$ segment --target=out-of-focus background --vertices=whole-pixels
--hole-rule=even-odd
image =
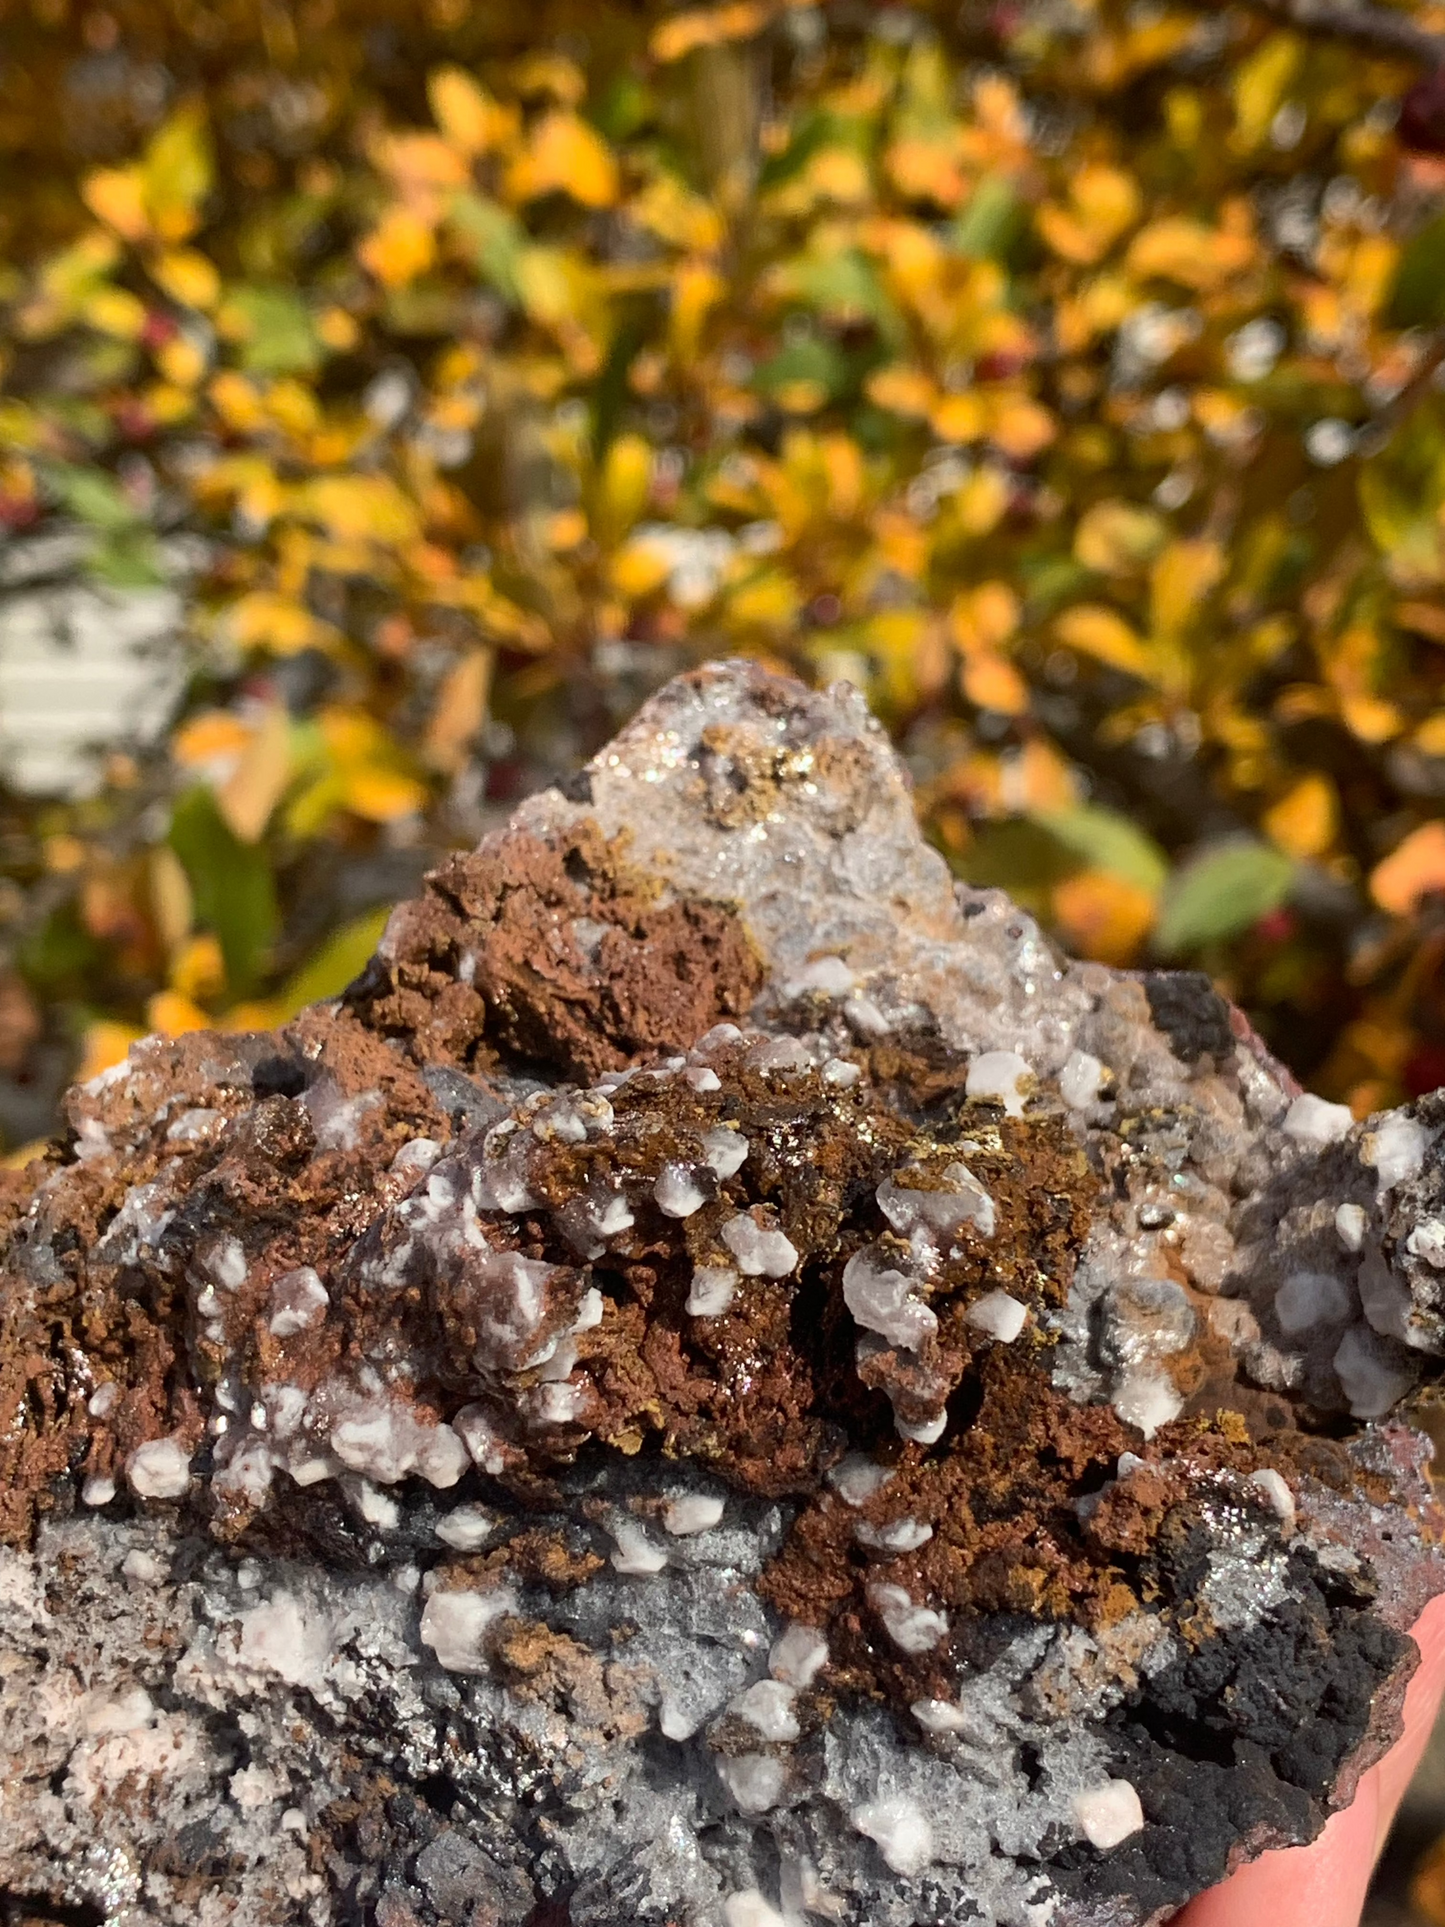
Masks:
[[[63,1084],[114,1063],[142,1030],[267,1024],[347,982],[423,868],[596,748],[654,686],[688,663],[736,650],[862,687],[910,761],[927,830],[962,877],[1006,885],[1075,951],[1117,963],[1162,959],[1208,970],[1308,1084],[1365,1112],[1445,1079],[1445,6],[1326,0],[739,1],[684,9],[595,0],[0,0],[0,1152],[18,1160],[51,1126]],[[1445,1871],[1409,1879],[1445,1814],[1445,1756],[1425,1773],[1382,1880],[1378,1923],[1445,1919]]]

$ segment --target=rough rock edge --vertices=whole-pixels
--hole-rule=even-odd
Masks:
[[[272,1097],[253,1156],[318,1162],[284,1103],[287,1065],[323,1062],[334,1084],[305,1114],[314,1141],[378,1078],[396,1085],[386,1104],[344,1119],[334,1191],[365,1172],[376,1210],[391,1203],[378,1164],[401,1131],[465,1122],[468,1108],[516,1102],[517,1054],[552,1050],[562,1070],[586,1075],[691,1039],[685,1031],[754,999],[753,1017],[789,1033],[801,1027],[867,1058],[874,1076],[911,1079],[913,1102],[957,1059],[1029,1034],[1041,1082],[1066,1074],[1094,1001],[1128,1005],[1128,981],[1087,966],[1062,971],[1029,924],[993,894],[953,892],[939,863],[918,841],[900,772],[851,690],[816,698],[755,670],[729,665],[672,684],[592,766],[568,800],[552,791],[524,806],[489,858],[492,896],[470,899],[467,859],[398,916],[344,1013],[316,1012],[278,1040],[190,1046],[189,1072]],[[1144,1082],[1201,1110],[1187,1175],[1219,1167],[1225,1127],[1253,1128],[1259,1208],[1282,1224],[1284,1259],[1316,1255],[1320,1232],[1303,1205],[1314,1169],[1278,1133],[1296,1090],[1212,993],[1147,977],[1128,1019],[1158,1039]],[[1420,1530],[1439,1526],[1405,1434],[1396,1427],[1361,1438],[1362,1491],[1348,1499],[1301,1477],[1297,1496],[1317,1527],[1370,1553],[1381,1591],[1373,1616],[1401,1632],[1442,1578]],[[1442,1178],[1429,1141],[1411,1171],[1381,1189],[1363,1341],[1386,1373],[1438,1348],[1429,1214]],[[1233,1352],[1255,1381],[1245,1405],[1275,1391],[1316,1423],[1339,1406],[1320,1361],[1269,1324],[1280,1264],[1216,1276],[1221,1239],[1183,1237],[1178,1290],[1195,1320],[1208,1302],[1252,1307],[1254,1335],[1232,1328]],[[1135,1213],[1098,1230],[1056,1335],[1064,1380],[1087,1396],[1111,1390],[1098,1345],[1139,1343],[1139,1303],[1114,1304],[1105,1273],[1139,1243]],[[205,1414],[154,1362],[110,1463],[118,1463],[161,1418],[190,1442]],[[1410,1654],[1382,1673],[1365,1732],[1334,1777],[1337,1800],[1393,1737]],[[459,929],[507,914],[497,906],[523,892],[526,942],[495,945],[464,984],[455,952]],[[1383,1122],[1375,1119],[1317,1156],[1344,1188],[1364,1198]],[[1184,1412],[1219,1376],[1218,1348],[1202,1342],[1157,1354]],[[577,909],[567,890],[585,890],[592,957],[575,948],[562,973],[536,969],[537,943]],[[60,1570],[85,1563],[76,1541],[129,1543],[135,1528],[101,1519],[44,1527],[43,1546],[69,1545]],[[8,1280],[6,1315],[35,1326],[35,1298],[58,1286],[33,1266]],[[1141,1917],[1104,1898],[1065,1902],[1055,1919],[1089,1927]],[[31,1490],[63,1512],[71,1448],[32,1468]],[[77,1096],[72,1160],[120,1096],[114,1089]],[[848,960],[849,996],[809,978],[818,957]],[[172,1078],[151,1045],[129,1077],[143,1105],[145,1076]],[[905,1918],[871,1876],[863,1883],[872,1918]],[[1230,1850],[1231,1861],[1289,1836],[1252,1830]],[[98,1245],[114,1235],[116,1201],[94,1200]],[[1144,1309],[1156,1321],[1182,1316],[1174,1298],[1156,1293]],[[722,959],[699,1005],[693,959]],[[1137,1136],[1146,1163],[1166,1138],[1146,1119]],[[465,1071],[493,1077],[493,1097],[455,1081]],[[748,943],[738,947],[728,901],[744,905]],[[185,1559],[217,1585],[220,1554]],[[800,919],[797,899],[812,870],[814,915]],[[675,958],[663,996],[654,971],[660,951]],[[1427,1140],[1440,1123],[1428,1104],[1414,1113]],[[107,1885],[83,1874],[71,1893],[83,1900]],[[1375,1514],[1391,1486],[1390,1542]],[[22,1558],[11,1575],[13,1602],[27,1589]],[[376,1904],[377,1919],[405,1904],[394,1893]],[[516,1908],[499,1873],[495,1906]],[[240,1192],[258,1180],[241,1156]],[[43,1440],[76,1436],[41,1422]],[[378,1033],[402,1046],[376,1055]],[[1397,1537],[1410,1514],[1410,1556]],[[1205,1199],[1199,1226],[1218,1225]]]

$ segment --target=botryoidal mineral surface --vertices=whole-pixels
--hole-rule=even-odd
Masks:
[[[860,700],[731,663],[674,681],[566,789],[545,791],[396,910],[373,960],[346,993],[272,1034],[151,1039],[69,1098],[67,1136],[5,1185],[0,1350],[0,1882],[12,1913],[118,1924],[637,1927],[1143,1927],[1266,1847],[1311,1839],[1396,1734],[1416,1614],[1445,1580],[1423,1436],[1393,1413],[1417,1411],[1445,1349],[1445,1100],[1366,1120],[1300,1091],[1204,977],[1067,964],[1002,894],[959,887],[918,834],[903,771]]]

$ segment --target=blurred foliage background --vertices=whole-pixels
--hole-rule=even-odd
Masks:
[[[1006,885],[1078,952],[1122,964],[1168,959],[1210,971],[1305,1081],[1363,1111],[1445,1082],[1445,90],[1445,6],[1053,0],[903,6],[754,0],[690,9],[576,0],[0,0],[0,600],[77,583],[113,617],[164,588],[178,609],[170,727],[139,735],[122,712],[84,779],[0,792],[0,1129],[11,1154],[45,1128],[60,1084],[114,1062],[142,1029],[269,1023],[345,983],[426,865],[599,745],[652,687],[688,663],[736,651],[862,686],[913,767],[924,825],[962,877]]]

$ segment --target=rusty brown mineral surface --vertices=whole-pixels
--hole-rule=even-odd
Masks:
[[[1311,1838],[1393,1736],[1419,1607],[1445,1584],[1420,1435],[1391,1414],[1430,1393],[1445,1342],[1445,1101],[1366,1121],[1300,1093],[1203,977],[1065,964],[1004,896],[956,887],[917,834],[902,771],[858,700],[727,664],[672,683],[571,786],[530,799],[503,832],[434,873],[345,996],[268,1035],[151,1040],[69,1100],[67,1137],[4,1191],[0,1361],[0,1887],[15,1900],[113,1921],[573,1927],[800,1927],[811,1919],[871,1927],[1142,1927],[1266,1846]]]

